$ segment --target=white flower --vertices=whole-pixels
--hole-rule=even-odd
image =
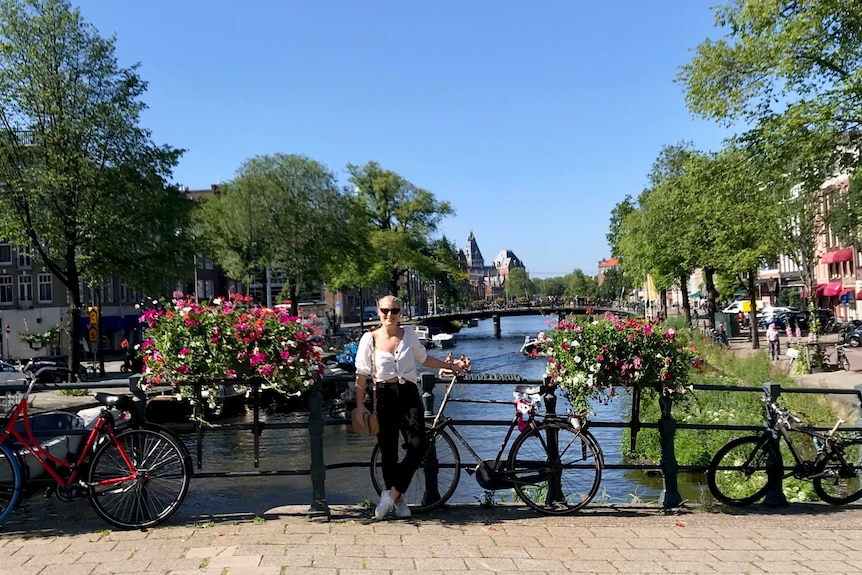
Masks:
[[[573,359],[575,363],[580,363],[582,360],[581,356],[577,355],[573,357]]]

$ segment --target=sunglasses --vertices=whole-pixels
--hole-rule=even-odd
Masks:
[[[398,308],[379,308],[379,311],[383,314],[389,314],[396,315],[400,313],[402,309]]]

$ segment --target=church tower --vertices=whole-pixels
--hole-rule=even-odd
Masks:
[[[464,250],[464,254],[466,258],[467,266],[472,269],[484,267],[484,259],[479,248],[474,235],[471,230],[468,237],[466,246]]]

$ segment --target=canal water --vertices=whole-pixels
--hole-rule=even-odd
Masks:
[[[214,513],[262,513],[273,507],[290,504],[310,504],[312,499],[311,481],[309,475],[261,477],[194,479],[183,512],[195,515]],[[514,374],[530,380],[541,380],[547,364],[546,358],[528,358],[519,352],[525,336],[550,329],[555,317],[526,316],[501,319],[501,339],[494,338],[492,320],[482,320],[477,327],[463,329],[456,335],[457,345],[452,351],[455,357],[464,354],[472,359],[474,373]],[[261,457],[259,470],[307,469],[311,466],[307,429],[265,429],[260,437]],[[250,431],[208,431],[204,440],[203,471],[253,471],[253,438]],[[597,500],[606,503],[633,501],[634,497],[649,501],[659,498],[662,486],[660,478],[648,476],[640,471],[605,469]],[[325,485],[327,502],[334,504],[357,504],[369,499],[376,499],[367,466],[327,470]],[[326,465],[368,461],[375,440],[349,432],[347,426],[326,425],[324,435],[324,456]],[[499,450],[506,428],[494,426],[460,426],[459,430],[483,458],[492,459]],[[513,413],[513,406],[463,403],[449,403],[446,414],[457,420],[509,420]],[[456,385],[453,397],[512,399],[513,385],[463,384]],[[620,463],[621,428],[594,427],[592,431],[602,446],[607,464]],[[631,409],[630,398],[624,394],[605,405],[594,404],[595,421],[626,421]],[[451,501],[458,503],[473,503],[484,500],[485,493],[472,476],[462,473],[458,489]],[[272,423],[304,420],[305,414],[266,414],[265,421]],[[475,465],[473,457],[460,445],[462,464]],[[252,422],[250,410],[246,415],[226,421],[232,423]],[[440,383],[435,391],[438,404],[446,388]],[[562,414],[567,408],[565,400],[559,397],[557,411]],[[443,359],[449,350],[436,349],[429,352]]]

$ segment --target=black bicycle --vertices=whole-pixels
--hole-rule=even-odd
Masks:
[[[588,504],[597,493],[604,464],[602,452],[596,439],[586,428],[586,423],[574,416],[538,415],[536,408],[540,401],[541,388],[537,385],[518,385],[515,392],[515,413],[495,459],[483,460],[456,428],[451,417],[442,415],[449,401],[492,404],[513,404],[509,401],[460,398],[450,397],[457,377],[452,377],[434,420],[426,423],[428,448],[408,490],[402,496],[413,512],[425,512],[438,508],[451,498],[457,487],[462,467],[459,451],[452,438],[453,434],[476,460],[476,466],[465,468],[486,490],[514,489],[520,499],[533,509],[546,514],[561,515],[573,513]],[[385,484],[382,475],[380,444],[371,451],[371,479],[376,492],[380,494]],[[505,458],[506,448],[515,431],[522,430],[515,438],[509,453]],[[404,455],[402,448],[399,459]]]
[[[841,433],[838,428],[844,420],[839,419],[830,431],[816,431],[812,426],[795,426],[802,421],[776,402],[766,390],[764,397],[768,422],[763,435],[736,438],[718,450],[707,471],[708,487],[715,498],[729,505],[740,506],[751,504],[763,498],[771,486],[769,479],[780,471],[782,478],[793,476],[799,479],[811,480],[815,491],[822,500],[835,505],[851,503],[862,497],[862,466],[859,459],[862,454],[862,436],[858,433]],[[808,436],[813,444],[815,455],[811,460],[803,457],[789,432],[797,432]],[[778,440],[782,438],[785,442],[796,464],[788,468],[784,467]]]

